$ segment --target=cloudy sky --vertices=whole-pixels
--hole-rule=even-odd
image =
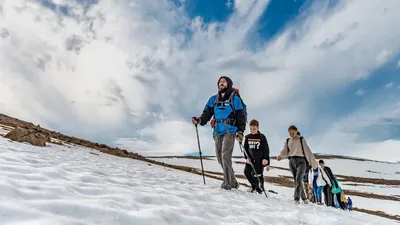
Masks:
[[[378,0],[311,1],[301,0],[122,0],[106,1],[84,0],[0,0],[0,112],[26,120],[68,134],[121,147],[146,155],[187,155],[198,151],[195,130],[189,118],[199,115],[209,97],[217,92],[217,78],[222,75],[231,76],[248,106],[249,119],[256,118],[261,122],[261,130],[268,138],[273,156],[279,152],[287,135],[287,127],[292,124],[297,125],[315,152],[349,155],[381,160],[400,161],[400,30],[397,25],[400,20],[400,0]],[[210,125],[199,128],[203,154],[214,154]],[[234,154],[241,154],[237,147]]]

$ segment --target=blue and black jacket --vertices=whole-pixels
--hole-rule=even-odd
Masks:
[[[244,107],[240,98],[236,95],[234,95],[233,100],[233,109],[231,106],[229,99],[233,91],[231,85],[226,92],[222,98],[221,93],[210,97],[200,117],[201,118],[200,125],[204,126],[212,118],[213,114],[216,120],[216,124],[213,130],[213,135],[223,135],[229,133],[245,132],[246,123],[246,118],[244,112]]]

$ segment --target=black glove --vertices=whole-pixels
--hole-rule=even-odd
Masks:
[[[201,120],[201,118],[197,117],[192,117],[192,123],[195,125],[200,124]]]
[[[243,136],[243,132],[239,131],[236,135],[236,139],[241,143],[242,143],[244,135]]]

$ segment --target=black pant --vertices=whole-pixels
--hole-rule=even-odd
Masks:
[[[260,179],[262,191],[264,189],[264,185],[263,168],[262,161],[252,161],[252,163],[254,166],[255,170],[257,174],[254,174],[254,172],[251,166],[251,165],[246,163],[244,171],[244,173],[247,179],[251,185],[254,189],[258,187],[259,187],[258,180],[256,176]]]
[[[330,185],[326,185],[323,190],[324,194],[324,201],[326,206],[333,206],[334,208],[334,196],[331,191],[331,187],[328,186]]]

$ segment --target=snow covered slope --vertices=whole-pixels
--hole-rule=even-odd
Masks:
[[[220,189],[220,181],[208,178],[204,186],[200,176],[151,164],[145,162],[104,154],[95,150],[71,145],[58,145],[50,144],[46,147],[35,147],[28,144],[12,142],[0,136],[0,217],[0,223],[4,225],[19,224],[61,225],[66,224],[135,224],[139,225],[154,224],[199,224],[241,224],[245,225],[254,224],[336,224],[340,220],[342,225],[349,224],[396,224],[396,221],[356,212],[351,213],[333,209],[311,205],[295,205],[282,196],[270,194],[270,198],[266,200],[263,196],[249,194],[242,188],[232,191],[224,191]]]
[[[389,215],[400,216],[400,185],[394,185],[384,184],[390,181],[400,183],[400,176],[394,172],[400,170],[400,165],[396,164],[379,162],[361,161],[345,159],[324,159],[327,166],[329,166],[338,177],[342,186],[345,190],[345,194],[353,199],[354,207],[372,211],[381,211]],[[288,171],[288,161],[284,160],[279,162],[275,160],[271,160],[271,165],[275,167],[268,172],[264,172],[267,182],[266,188],[278,192],[279,195],[289,198],[293,195],[292,180],[290,171]],[[187,166],[200,170],[200,160],[195,158],[173,157],[158,157],[152,159],[169,164]],[[207,157],[203,160],[204,168],[207,174],[222,177],[220,166],[215,157]],[[241,182],[248,183],[243,174],[244,164],[242,164],[244,160],[240,158],[234,158],[235,163],[233,165],[236,176]],[[368,171],[373,171],[371,177]]]

